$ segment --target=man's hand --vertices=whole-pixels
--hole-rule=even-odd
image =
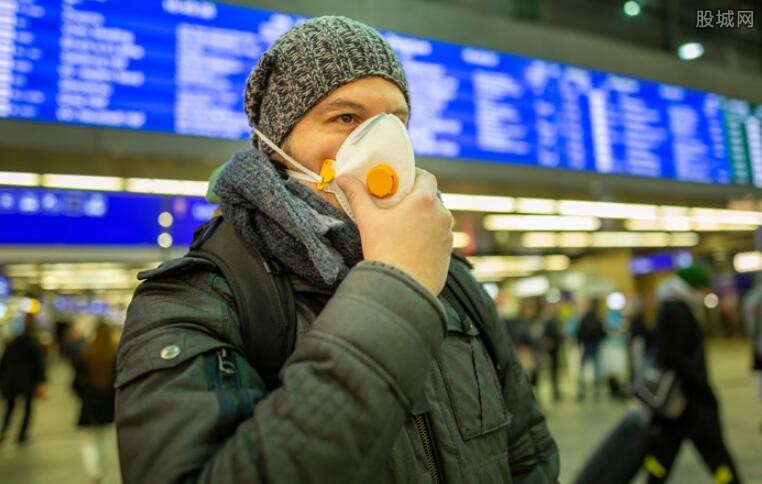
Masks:
[[[337,182],[346,195],[356,219],[361,236],[364,259],[384,262],[408,273],[436,296],[445,286],[453,240],[452,230],[454,222],[453,216],[444,206],[437,196],[437,182],[433,175],[421,169],[416,169],[416,179],[412,191],[395,206],[387,209],[377,207],[359,179],[349,176],[340,177]]]

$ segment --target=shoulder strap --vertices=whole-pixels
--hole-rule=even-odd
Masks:
[[[470,272],[471,265],[461,254],[453,253],[450,263],[448,275],[444,291],[444,296],[453,306],[461,318],[467,317],[476,325],[483,337],[483,341],[492,359],[502,384],[507,361],[508,363],[511,357],[502,325],[493,316],[489,308],[485,303],[481,293],[481,289]]]
[[[233,292],[240,324],[245,356],[260,375],[269,389],[279,386],[278,373],[293,350],[296,332],[295,304],[290,284],[269,265],[255,248],[244,240],[231,224],[219,216],[199,228],[187,256],[198,257],[211,261],[219,268]]]

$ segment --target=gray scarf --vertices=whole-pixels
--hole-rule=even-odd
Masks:
[[[291,271],[323,289],[335,289],[351,268],[362,259],[362,250],[359,232],[354,222],[345,214],[332,206],[310,189],[291,177],[283,179],[268,158],[261,151],[251,149],[237,153],[230,159],[216,183],[214,190],[221,202],[221,210],[226,219],[230,221],[247,242],[251,244],[268,260],[276,260]]]

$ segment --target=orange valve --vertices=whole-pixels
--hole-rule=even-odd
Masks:
[[[328,158],[323,161],[321,168],[320,174],[322,181],[317,183],[317,187],[319,190],[323,190],[327,184],[331,182],[335,177],[335,169],[333,166],[333,160]]]
[[[366,182],[369,192],[374,196],[381,199],[388,198],[395,194],[398,188],[398,177],[393,168],[385,164],[380,164],[371,168],[367,175]]]

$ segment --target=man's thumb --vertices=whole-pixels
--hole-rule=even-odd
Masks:
[[[336,179],[336,182],[339,187],[344,193],[354,213],[363,211],[366,207],[374,205],[370,197],[361,181],[355,177],[350,175],[344,175]]]

